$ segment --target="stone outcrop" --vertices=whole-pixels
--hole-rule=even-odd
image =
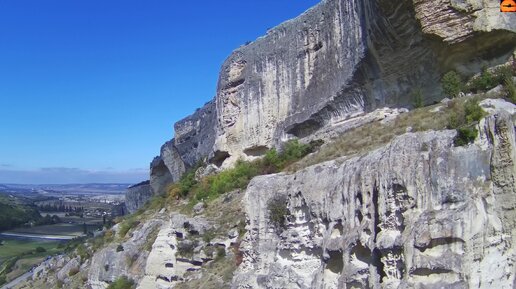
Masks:
[[[291,175],[281,174],[257,177],[249,185],[244,199],[248,220],[247,233],[241,247],[244,253],[244,260],[234,280],[234,288],[514,288],[516,252],[516,141],[514,117],[502,111],[483,119],[479,126],[480,135],[474,144],[464,147],[453,147],[454,131],[409,133],[396,138],[388,145],[361,156],[339,159],[310,167]],[[279,202],[287,209],[284,227],[275,226],[270,205]]]
[[[112,243],[98,251],[91,257],[91,264],[87,271],[87,282],[88,288],[97,289],[104,289],[112,282],[121,276],[130,276],[131,279],[138,280],[143,277],[143,272],[149,253],[145,247],[154,241],[151,236],[160,230],[164,223],[163,217],[158,216],[147,221],[131,232],[129,238],[119,243]],[[118,234],[120,228],[114,227],[114,233]]]
[[[154,192],[162,192],[166,184],[177,180],[184,171],[200,160],[206,160],[219,167],[228,167],[240,158],[251,159],[264,154],[266,150],[292,137],[304,139],[326,131],[332,131],[367,113],[383,107],[398,108],[411,106],[415,89],[424,94],[426,104],[439,100],[442,96],[440,81],[441,75],[451,69],[456,69],[467,75],[480,71],[482,66],[490,66],[508,61],[516,45],[516,13],[499,13],[497,3],[485,0],[404,0],[400,1],[388,0],[375,1],[363,0],[326,0],[296,18],[267,31],[266,35],[235,50],[222,65],[215,99],[175,125],[175,138],[163,147],[160,157],[151,164],[151,182]]]
[[[128,188],[125,195],[125,204],[127,209],[129,213],[134,213],[147,202],[147,200],[151,198],[153,194],[152,193],[150,185],[150,181],[145,181],[129,187]]]

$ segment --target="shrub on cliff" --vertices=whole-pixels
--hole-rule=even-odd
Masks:
[[[516,104],[516,85],[514,82],[512,73],[504,73],[503,78],[503,84],[505,88],[507,95],[507,99],[511,102]]]
[[[478,134],[478,130],[476,128],[472,127],[464,127],[466,128],[461,128],[457,129],[457,134],[454,140],[454,145],[457,146],[463,146],[473,142]]]
[[[120,237],[124,237],[130,229],[140,224],[140,221],[135,220],[135,218],[130,218],[120,224],[119,235]],[[134,215],[132,216],[134,217]]]
[[[464,87],[462,80],[460,76],[457,72],[453,71],[450,71],[444,75],[441,82],[444,92],[447,96],[454,97],[452,98],[457,97]]]
[[[412,103],[415,109],[416,108],[420,108],[424,106],[424,99],[423,92],[421,88],[422,87],[418,87],[414,89],[413,89],[411,94],[412,96]]]
[[[122,276],[117,279],[106,288],[109,289],[133,289],[135,288],[135,284],[133,280],[125,276]]]
[[[223,171],[217,174],[209,176],[198,182],[193,179],[196,182],[183,181],[189,185],[184,187],[185,191],[181,189],[181,180],[178,185],[173,185],[169,190],[169,196],[176,196],[179,191],[179,196],[184,197],[191,191],[193,194],[193,201],[209,200],[213,199],[222,194],[237,189],[244,189],[252,178],[258,175],[274,173],[278,172],[284,169],[289,165],[305,156],[316,149],[322,143],[316,141],[309,144],[303,144],[296,140],[292,140],[285,143],[279,152],[274,148],[266,152],[265,156],[261,159],[252,162],[240,160],[236,162],[234,167]],[[191,177],[187,176],[181,179],[188,179]]]
[[[287,200],[285,196],[276,196],[268,201],[267,207],[269,215],[269,219],[271,223],[272,223],[276,230],[280,231],[285,229],[285,221],[289,214],[289,211],[287,205]]]
[[[501,66],[493,70],[491,70],[484,68],[479,76],[477,76],[470,80],[467,87],[468,91],[479,93],[480,92],[487,91],[501,84],[507,87],[506,84],[506,80],[512,80],[512,76],[516,74],[516,66],[514,63],[511,65],[507,65]]]
[[[223,171],[218,174],[206,177],[194,190],[196,192],[195,197],[197,201],[212,199],[224,193],[237,189],[241,189],[245,188],[251,179],[255,176],[259,174],[259,170],[255,163],[238,160],[234,167]]]
[[[457,129],[457,134],[454,140],[455,146],[461,146],[466,145],[474,141],[474,140],[478,134],[478,130],[474,127],[478,122],[485,114],[484,112],[478,104],[479,100],[475,98],[468,100],[464,102],[451,102],[450,105],[451,110],[449,118],[448,127],[450,129]]]
[[[260,162],[259,165],[263,174],[274,173],[282,170],[289,165],[305,156],[311,152],[314,151],[317,146],[321,146],[319,142],[312,142],[309,144],[303,144],[296,139],[288,141],[284,144],[279,152],[274,148],[268,151]]]

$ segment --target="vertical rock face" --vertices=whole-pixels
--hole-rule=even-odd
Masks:
[[[395,139],[389,145],[359,157],[332,161],[311,167],[291,175],[282,174],[258,177],[251,182],[246,193],[245,204],[249,219],[248,232],[243,243],[244,260],[234,280],[234,288],[515,288],[516,206],[515,176],[516,152],[514,123],[510,115],[501,113],[489,117],[482,121],[480,127],[481,135],[474,145],[463,147],[453,147],[454,131],[432,132],[406,134]],[[274,225],[271,204],[279,201],[287,210],[284,227]]]
[[[174,139],[165,143],[161,148],[160,155],[153,160],[150,166],[150,182],[153,194],[163,193],[169,184],[177,181],[186,170],[192,167],[199,161],[205,159],[213,155],[212,150],[216,135],[215,132],[216,114],[214,101],[210,101],[192,115],[185,118],[174,125],[176,134]]]
[[[352,118],[381,107],[411,107],[414,90],[422,91],[426,104],[441,98],[440,79],[442,74],[451,69],[457,69],[466,74],[478,72],[482,66],[502,63],[507,60],[516,45],[516,16],[513,12],[500,15],[498,4],[488,0],[404,0],[400,1],[388,0],[326,0],[296,18],[267,31],[266,35],[249,44],[236,49],[222,65],[215,99],[175,125],[175,139],[166,144],[172,152],[166,155],[161,151],[162,162],[154,162],[158,169],[151,169],[151,183],[155,192],[161,191],[164,183],[177,180],[180,174],[200,160],[207,159],[218,166],[228,167],[239,158],[251,158],[262,155],[266,150],[291,137],[304,138],[318,131],[338,126]],[[171,174],[163,170],[163,163]]]
[[[216,136],[215,130],[216,126],[216,114],[215,103],[214,101],[210,101],[192,115],[185,118],[178,122],[174,125],[175,135],[174,145],[183,162],[187,168],[195,165],[200,160],[209,157],[212,151]]]
[[[152,191],[150,185],[150,181],[145,181],[138,184],[129,187],[126,192],[125,197],[125,201],[126,207],[129,213],[133,213],[137,211],[140,207],[144,205],[147,200],[152,196]]]

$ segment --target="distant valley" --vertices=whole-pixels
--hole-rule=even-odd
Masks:
[[[125,197],[124,193],[129,184],[86,184],[44,185],[6,184],[0,184],[0,284],[14,279],[42,261],[48,256],[66,251],[69,242],[76,242],[85,237],[95,235],[104,227],[108,227],[112,225],[116,217],[126,214],[124,201]]]

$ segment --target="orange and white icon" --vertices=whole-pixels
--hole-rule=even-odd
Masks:
[[[512,0],[502,0],[500,6],[500,11],[503,12],[516,12],[516,1]]]

